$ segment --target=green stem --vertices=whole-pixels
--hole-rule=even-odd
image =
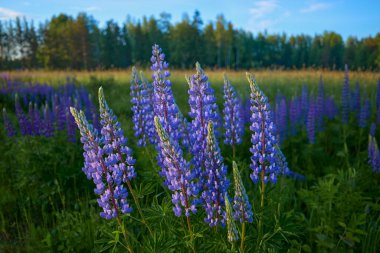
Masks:
[[[241,241],[240,248],[240,252],[243,252],[244,251],[244,247],[245,233],[245,222],[242,223],[242,228]]]
[[[186,216],[188,228],[190,235],[191,239],[192,249],[193,253],[197,252],[195,250],[195,244],[193,235],[191,226],[190,217],[191,216]]]
[[[263,169],[261,175],[261,193],[260,191],[261,199],[260,205],[261,211],[261,215],[258,222],[258,235],[256,247],[256,251],[259,251],[260,241],[262,237],[263,231],[262,232],[263,228],[262,226],[263,220],[264,205],[265,195],[265,188],[264,177],[265,169]]]
[[[127,244],[127,248],[130,253],[133,253],[133,251],[128,238],[129,238],[127,234],[127,231],[125,230],[120,217],[118,213],[117,216],[117,218],[118,224],[123,234],[125,240]]]
[[[235,160],[236,149],[234,143],[232,146],[233,160],[234,162]]]
[[[139,213],[141,217],[143,223],[148,229],[151,235],[153,235],[152,231],[150,227],[147,223],[145,219],[145,217],[142,212],[139,201],[132,187],[132,186],[128,179],[127,181],[127,185],[131,193],[138,210]]]

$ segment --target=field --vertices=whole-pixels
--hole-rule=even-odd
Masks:
[[[100,217],[101,208],[98,204],[93,182],[83,173],[83,147],[77,130],[72,141],[68,141],[67,126],[59,131],[55,125],[52,136],[21,134],[19,130],[15,136],[7,136],[4,124],[0,125],[0,252],[229,252],[380,252],[380,171],[376,172],[368,161],[369,135],[371,123],[379,124],[378,86],[379,74],[372,72],[349,72],[348,123],[342,122],[342,91],[344,83],[344,72],[308,70],[296,71],[250,71],[256,76],[257,84],[269,99],[279,131],[280,147],[294,176],[278,175],[277,183],[258,184],[251,180],[251,133],[249,120],[244,121],[243,143],[235,146],[237,156],[233,157],[232,147],[224,143],[223,128],[217,138],[227,170],[227,178],[232,181],[228,191],[230,198],[234,197],[234,179],[231,161],[236,160],[252,208],[253,222],[245,222],[244,228],[237,219],[234,223],[237,227],[239,240],[228,240],[232,232],[230,225],[210,227],[204,220],[205,212],[199,203],[197,214],[191,214],[191,230],[185,216],[176,217],[173,211],[172,192],[163,184],[164,178],[157,173],[161,170],[156,161],[157,152],[154,146],[138,147],[133,128],[130,91],[131,81],[131,70],[114,71],[75,72],[65,71],[32,71],[3,73],[4,81],[0,81],[0,90],[6,79],[21,80],[22,85],[30,83],[48,84],[58,90],[63,84],[74,83],[77,90],[82,85],[98,109],[98,90],[101,85],[109,106],[117,116],[136,161],[135,168],[137,175],[131,182],[145,219],[139,213],[131,192],[128,197],[129,204],[133,207],[133,212],[121,216],[121,227],[116,218],[107,220]],[[313,118],[318,126],[313,125],[316,141],[311,141],[309,111],[296,125],[290,118],[290,103],[301,97],[306,86],[307,100],[316,103],[322,86],[324,101],[332,100],[336,110],[330,113],[326,104],[320,118]],[[223,72],[227,74],[245,106],[251,90],[244,71],[214,71],[206,69],[221,115],[223,110]],[[188,88],[185,76],[192,76],[196,70],[171,70],[174,96],[179,108],[187,120],[191,122]],[[1,92],[0,97],[0,108],[6,108],[7,115],[18,130],[15,108],[15,93]],[[44,104],[53,107],[53,99],[48,102],[37,100],[35,108],[40,108],[42,117]],[[192,156],[189,150],[183,149],[184,158],[189,162]],[[150,83],[152,71],[147,69],[143,71]],[[282,100],[286,108],[284,117],[280,112]],[[22,107],[27,115],[28,103],[23,102]],[[281,116],[287,120],[281,126]],[[320,85],[320,75],[324,81]],[[76,103],[72,98],[71,105]]]

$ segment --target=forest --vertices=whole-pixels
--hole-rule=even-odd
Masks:
[[[102,25],[93,17],[85,13],[80,13],[75,17],[65,14],[56,15],[43,23],[35,24],[33,20],[25,18],[18,18],[6,21],[0,19],[0,70],[7,70],[44,69],[53,70],[85,70],[118,69],[126,68],[134,65],[145,67],[150,56],[152,44],[158,43],[167,52],[166,56],[172,67],[182,69],[187,69],[192,67],[196,61],[202,62],[204,67],[212,69],[301,69],[310,68],[317,69],[342,70],[347,63],[351,70],[360,70],[375,71],[380,69],[380,32],[374,37],[359,38],[351,36],[345,40],[337,32],[328,31],[313,36],[302,34],[297,35],[258,33],[257,34],[237,28],[221,14],[212,22],[204,23],[199,11],[195,11],[192,17],[184,13],[181,21],[174,24],[171,20],[171,15],[167,13],[161,13],[158,19],[152,16],[136,20],[128,16],[122,25],[111,19]]]

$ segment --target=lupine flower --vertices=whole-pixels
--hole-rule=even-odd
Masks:
[[[250,84],[251,92],[251,124],[250,129],[252,132],[251,138],[252,146],[249,150],[252,154],[250,167],[253,171],[250,176],[254,183],[260,182],[260,177],[266,184],[269,180],[273,183],[275,183],[277,179],[276,174],[280,173],[276,164],[276,152],[275,145],[277,144],[276,133],[276,128],[273,121],[272,112],[267,98],[257,85],[254,77],[247,73],[247,77]]]
[[[369,137],[368,148],[368,163],[371,165],[374,172],[380,172],[380,155],[377,143],[375,136],[376,128],[376,126],[373,122],[371,125]]]
[[[370,108],[371,106],[370,101],[367,97],[360,109],[360,113],[359,126],[361,128],[365,128],[367,125],[368,120],[370,117]]]
[[[276,103],[276,124],[279,136],[279,139],[281,143],[284,139],[285,141],[287,130],[287,109],[286,98],[283,96],[278,96]]]
[[[315,104],[311,97],[310,102],[310,104],[308,113],[307,118],[307,127],[308,139],[310,144],[315,144]]]
[[[196,175],[202,180],[202,172],[205,166],[205,161],[207,158],[206,152],[207,146],[207,125],[210,120],[217,126],[217,122],[218,120],[216,100],[213,89],[211,88],[207,78],[199,63],[196,63],[196,74],[188,78],[189,90],[189,101],[190,109],[189,116],[192,118],[191,125],[192,130],[190,134],[191,142],[191,152],[193,156],[192,162]]]
[[[132,156],[132,150],[126,144],[128,139],[124,136],[124,132],[121,128],[120,124],[117,119],[112,110],[108,105],[105,99],[102,87],[99,87],[99,108],[101,120],[100,122],[102,126],[101,131],[103,138],[104,145],[103,148],[104,154],[106,155],[106,159],[107,167],[118,177],[122,178],[123,182],[127,182],[136,177],[136,173],[134,168],[135,160]]]
[[[277,145],[276,150],[277,148],[276,157],[276,163],[279,169],[280,173],[281,174],[288,177],[290,170],[288,166],[288,162],[287,164],[286,158],[279,147]]]
[[[356,112],[358,116],[360,113],[361,102],[360,91],[360,86],[358,80],[356,83],[355,90],[352,97],[352,111]]]
[[[177,116],[180,122],[178,129],[182,146],[184,148],[188,150],[189,149],[191,140],[190,133],[192,130],[190,124],[187,120],[183,115],[179,109],[178,111],[178,116]]]
[[[244,130],[244,125],[243,118],[241,114],[241,102],[229,80],[225,74],[224,76],[224,111],[223,109],[224,117],[224,127],[225,131],[224,134],[225,140],[224,138],[224,143],[233,146],[242,143],[242,137]]]
[[[43,126],[44,124],[43,130],[43,134],[48,138],[53,136],[54,135],[54,131],[53,126],[51,113],[47,104],[46,104],[44,108],[44,113]],[[75,121],[74,122],[75,124]]]
[[[16,135],[16,133],[15,128],[14,128],[12,123],[8,116],[5,108],[3,108],[3,117],[4,127],[8,137],[12,137],[12,136]]]
[[[335,117],[338,113],[338,109],[333,96],[327,96],[325,100],[325,107],[326,117],[331,120],[335,118]]]
[[[308,88],[304,82],[301,93],[301,107],[303,118],[302,116],[304,124],[302,125],[306,124],[308,111],[309,111],[309,95]]]
[[[375,137],[376,133],[376,124],[374,123],[372,123],[370,127],[370,135]]]
[[[215,137],[214,128],[212,121],[210,120],[208,123],[208,129],[207,142],[205,166],[205,170],[204,177],[205,177],[204,190],[202,193],[202,198],[204,202],[204,206],[207,216],[204,220],[211,226],[217,226],[220,222],[224,227],[225,223],[225,214],[223,208],[225,204],[224,201],[224,197],[227,192],[230,183],[226,176],[227,174],[227,166],[224,165],[223,160],[219,146],[217,141]]]
[[[346,124],[348,123],[349,111],[349,84],[348,67],[346,63],[345,67],[344,84],[343,82],[342,93],[341,101],[342,119],[343,123]]]
[[[75,108],[71,107],[70,110],[79,128],[81,136],[81,141],[84,146],[84,156],[85,160],[83,170],[89,180],[91,177],[96,185],[94,192],[99,195],[98,204],[103,210],[100,214],[100,216],[107,219],[118,218],[120,213],[129,213],[133,210],[129,206],[127,199],[128,193],[121,183],[123,174],[115,165],[112,169],[111,163],[112,164],[110,157],[104,159],[105,149],[100,146],[102,141],[99,137],[96,129],[94,129],[92,125],[88,123],[83,111],[79,113]]]
[[[35,102],[33,113],[34,111],[33,123],[36,135],[42,135],[43,133],[43,124],[41,116],[41,113],[37,106],[37,105]]]
[[[31,129],[31,125],[29,120],[27,116],[25,114],[23,110],[19,101],[18,95],[16,93],[15,98],[15,106],[16,116],[17,116],[20,129],[22,135],[29,135],[32,133]]]
[[[140,79],[142,83],[143,88],[146,92],[146,96],[144,97],[146,106],[147,106],[145,114],[145,121],[146,133],[148,134],[150,143],[155,145],[157,136],[154,124],[154,112],[153,108],[154,100],[154,88],[152,84],[148,82],[148,81],[145,77],[142,71],[140,71]]]
[[[241,178],[240,173],[238,169],[237,165],[234,160],[233,163],[233,168],[234,186],[235,190],[233,206],[234,212],[233,214],[235,219],[240,221],[240,223],[248,222],[251,223],[253,222],[253,218],[252,207],[250,203],[249,202],[247,194]]]
[[[235,222],[234,221],[233,215],[233,211],[229,200],[227,195],[225,195],[224,199],[226,206],[226,211],[227,229],[227,237],[229,242],[232,243],[238,240],[239,238],[239,237]]]
[[[324,97],[324,86],[322,76],[321,74],[318,88],[317,95],[315,103],[315,126],[318,131],[319,131],[323,130],[323,123],[325,110],[324,106],[324,102],[325,98]]]
[[[176,216],[181,216],[184,210],[186,216],[190,216],[190,212],[196,213],[197,196],[199,191],[194,181],[194,175],[190,170],[190,163],[185,160],[183,156],[182,151],[177,142],[174,142],[171,138],[165,131],[158,117],[156,115],[154,119],[157,134],[158,132],[159,150],[160,154],[163,159],[162,170],[162,174],[165,179],[165,184],[172,193],[172,203],[174,204],[173,211]]]
[[[298,101],[299,101],[298,97],[294,97],[290,100],[289,105],[289,121],[290,127],[289,125],[290,131],[290,135],[295,136],[297,133],[298,128],[300,107]]]
[[[66,116],[64,107],[59,99],[57,94],[54,95],[53,103],[54,119],[55,117],[56,129],[59,130],[64,130],[66,126],[65,123]]]
[[[165,131],[170,137],[174,142],[178,142],[179,138],[178,130],[179,121],[177,117],[178,112],[178,108],[175,102],[173,94],[171,87],[172,85],[169,79],[170,73],[167,69],[169,64],[165,60],[165,56],[162,51],[157,44],[152,47],[152,55],[151,59],[152,65],[150,69],[154,71],[152,76],[154,81],[153,80],[154,94],[153,98],[154,112],[159,119]]]
[[[135,67],[132,68],[131,90],[130,94],[132,99],[131,100],[133,105],[131,109],[133,113],[132,120],[134,124],[133,127],[135,134],[134,134],[138,141],[138,146],[142,147],[147,145],[148,140],[148,136],[146,124],[147,122],[146,115],[150,109],[148,103],[149,101],[145,98],[148,96],[147,92],[144,88],[137,71]]]

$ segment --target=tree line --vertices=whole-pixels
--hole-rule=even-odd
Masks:
[[[165,51],[167,58],[171,65],[177,68],[191,68],[197,60],[204,66],[214,68],[247,69],[252,68],[276,68],[291,69],[314,68],[343,69],[344,64],[348,64],[351,69],[362,70],[380,70],[380,32],[374,37],[361,38],[349,37],[345,42],[340,34],[333,32],[325,32],[316,36],[303,35],[288,36],[284,34],[275,34],[259,33],[255,35],[250,32],[234,28],[233,24],[225,19],[223,15],[219,15],[215,21],[204,24],[199,12],[196,10],[192,18],[185,14],[179,23],[172,23],[170,14],[164,12],[157,18],[151,17],[136,21],[129,17],[122,25],[112,20],[107,21],[104,27],[100,27],[95,19],[85,13],[80,13],[75,17],[64,14],[54,16],[49,20],[36,26],[33,22],[23,18],[0,22],[0,70],[15,69],[101,69],[124,68],[134,65],[148,66],[151,53],[151,46],[157,42]]]

